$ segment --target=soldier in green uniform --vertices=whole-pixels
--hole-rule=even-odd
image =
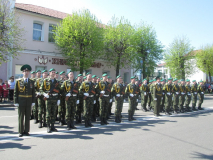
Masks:
[[[97,84],[95,88],[96,88],[96,93],[99,94],[100,111],[100,123],[101,125],[108,124],[107,119],[108,108],[110,100],[111,84],[110,85],[107,81],[107,74],[105,73],[102,75],[103,79],[104,80],[102,80]]]
[[[139,99],[140,91],[139,81],[136,77],[135,81],[136,89],[136,95],[137,93],[136,98],[136,106],[135,110],[140,110],[137,108]]]
[[[123,103],[123,95],[122,91],[124,87],[122,84],[122,78],[119,74],[116,78],[117,80],[117,82],[113,84],[112,88],[111,89],[112,96],[115,97],[115,121],[116,123],[120,123],[121,121],[121,114]]]
[[[95,84],[94,86],[92,82],[92,77],[90,72],[89,72],[86,74],[87,80],[83,82],[82,83],[79,89],[79,93],[83,95],[84,96],[83,99],[84,111],[85,127],[91,127],[93,126],[91,122],[91,118],[93,110],[94,102],[95,98],[94,100],[95,93],[96,95],[95,88]]]
[[[76,128],[74,125],[74,119],[76,111],[76,104],[79,103],[78,96],[78,83],[76,82],[74,82],[74,75],[72,71],[71,70],[68,74],[69,79],[63,82],[63,83],[61,87],[61,91],[65,93],[66,97],[65,99],[66,113],[67,130],[73,129],[77,129]]]
[[[191,112],[189,105],[191,101],[191,92],[190,79],[189,81],[187,78],[185,87],[186,89],[186,93],[185,106],[187,112]]]
[[[150,111],[151,109],[151,99],[152,99],[150,87],[153,81],[151,80],[149,80],[149,84],[147,85],[148,87],[148,107]]]
[[[36,101],[35,99],[35,104],[33,107],[32,105],[31,118],[29,119],[34,119],[37,115],[35,109],[37,108],[35,107],[36,105]],[[29,72],[31,73],[31,78],[30,79],[34,81],[36,80],[36,72],[34,71]],[[37,122],[36,121],[36,123],[37,123]]]
[[[177,113],[178,109],[179,99],[179,95],[180,91],[179,86],[177,83],[178,79],[175,78],[173,81],[173,90],[172,88],[173,94],[173,108],[174,112],[173,110],[174,114],[177,114],[178,112]]]
[[[179,87],[180,91],[179,104],[179,109],[181,113],[184,113],[184,109],[183,106],[185,102],[185,96],[186,92],[185,83],[184,79],[179,80],[181,81]]]
[[[59,72],[56,72],[55,77],[55,78],[58,82],[60,80],[59,77]]]
[[[201,108],[201,106],[203,102],[204,97],[204,93],[205,89],[204,90],[205,86],[203,85],[203,81],[201,80],[200,79],[199,84],[197,88],[199,100],[198,107],[199,110],[203,110],[203,108]]]
[[[31,71],[31,78],[30,79],[34,81],[35,81],[36,77],[36,72],[35,71]]]
[[[92,122],[95,122],[96,120],[96,116],[97,104],[98,102],[96,100],[96,95],[98,95],[97,93],[94,97],[95,101],[94,99],[94,104],[92,116],[91,118]],[[96,75],[93,75],[92,77],[92,81],[93,85],[97,86],[95,85],[97,85],[96,80]]]
[[[96,106],[97,104],[96,108],[97,106],[96,110],[96,114],[99,118],[100,114],[100,107],[99,98],[99,94],[96,93]],[[97,85],[100,81],[100,77],[97,77],[96,79],[96,83]]]
[[[197,99],[197,85],[196,80],[191,81],[193,82],[192,86],[191,86],[192,100],[192,109],[193,111],[197,111],[196,107]]]
[[[128,95],[129,106],[128,113],[128,119],[129,121],[136,120],[133,116],[135,111],[136,105],[136,96],[137,94],[135,93],[136,89],[135,81],[135,77],[133,77],[135,76],[131,77],[131,83],[130,83],[126,86],[125,93],[126,94]]]
[[[168,78],[168,82],[164,85],[163,90],[164,95],[165,93],[165,114],[167,115],[171,115],[170,110],[170,109],[172,105],[172,90],[173,86],[172,85],[172,81],[173,79],[172,78]]]
[[[45,104],[44,97],[41,93],[40,91],[40,87],[43,82],[43,80],[47,78],[48,73],[47,73],[48,71],[47,70],[43,70],[42,73],[43,78],[38,78],[35,83],[35,87],[36,95],[38,102],[38,117],[39,123],[38,128],[42,128],[42,121],[43,123],[43,127],[44,127],[48,126],[46,124],[46,109]]]
[[[16,82],[14,90],[14,106],[17,107],[18,107],[18,124],[19,130],[18,128],[19,136],[20,137],[22,137],[24,133],[27,136],[29,136],[30,122],[31,111],[31,107],[34,106],[35,102],[35,92],[34,81],[28,78],[29,74],[31,70],[31,66],[27,65],[23,65],[20,70],[21,70],[23,74],[23,78],[18,79]],[[25,119],[25,124],[24,122]]]
[[[154,112],[154,100],[152,94],[153,96],[153,86],[155,85],[156,81],[156,79],[153,79],[152,82],[151,86],[150,84],[151,97],[151,106],[150,104],[151,108],[150,106],[150,111]]]
[[[152,94],[152,95],[154,102],[153,101],[154,105],[154,116],[160,116],[160,106],[162,98],[162,86],[160,82],[160,77],[156,77],[156,82],[157,83],[153,84],[152,91],[153,89]]]
[[[148,111],[146,107],[147,106],[147,102],[149,94],[149,89],[147,83],[147,79],[143,79],[142,83],[143,82],[144,83],[140,86],[141,100],[141,105],[142,111],[147,112]]]
[[[81,123],[82,120],[81,115],[83,112],[83,94],[79,92],[78,96],[79,104],[77,104],[76,115],[76,124],[79,123]],[[76,83],[78,84],[78,87],[79,89],[82,83],[83,78],[82,74],[79,74],[77,77]]]
[[[112,98],[112,93],[110,92],[109,96],[110,94],[110,100],[109,104],[107,108],[108,108],[107,111],[107,119],[110,119],[110,115],[113,113],[111,112],[112,106],[112,102],[113,104],[112,100],[113,96]],[[109,83],[112,88],[112,79],[109,75],[107,78],[108,85]],[[110,90],[112,89],[110,88],[109,88]]]
[[[59,121],[59,125],[61,126],[66,125],[65,118],[66,113],[65,102],[65,94],[61,89],[60,92],[60,105],[58,107],[58,112],[59,118],[58,116]],[[64,79],[66,75],[65,76],[65,71],[61,71],[59,74],[61,78],[59,81],[60,86],[59,84],[60,88],[61,87],[65,79]]]
[[[162,95],[163,93],[161,102],[160,107],[160,112],[163,112],[164,114],[165,110],[164,111],[165,103],[165,95],[164,91],[162,91]],[[165,79],[161,79],[160,81],[162,88],[164,87],[165,83]]]
[[[43,94],[45,102],[46,108],[46,117],[47,129],[47,133],[51,133],[51,131],[53,131],[57,132],[57,130],[54,126],[57,106],[58,105],[60,104],[59,96],[60,90],[60,85],[58,81],[54,78],[55,76],[55,69],[53,68],[52,67],[49,71],[49,78],[44,79],[42,83],[40,88],[41,94]]]

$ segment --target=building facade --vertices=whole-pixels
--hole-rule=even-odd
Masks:
[[[15,12],[19,17],[21,28],[24,28],[25,33],[23,39],[27,40],[23,45],[24,50],[18,53],[18,56],[15,58],[11,58],[7,63],[3,63],[0,67],[0,71],[1,73],[0,78],[4,80],[12,76],[16,78],[22,77],[22,72],[20,71],[20,67],[25,64],[31,64],[32,70],[36,71],[38,69],[42,70],[46,69],[55,68],[58,72],[62,71],[69,72],[70,68],[65,64],[65,60],[64,58],[57,49],[52,37],[53,33],[53,26],[58,25],[61,20],[67,16],[67,14],[62,12],[42,7],[29,4],[15,3]],[[96,60],[92,66],[87,70],[85,70],[85,73],[89,71],[94,74],[101,77],[103,73],[107,73],[115,80],[116,72],[114,67],[108,67],[104,60]],[[124,82],[129,82],[132,75],[131,69],[126,69],[122,68],[124,69],[120,69],[120,73],[124,78]],[[80,72],[74,72],[74,75],[77,76]]]

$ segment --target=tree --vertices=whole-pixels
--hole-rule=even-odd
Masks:
[[[112,20],[107,24],[105,31],[105,41],[104,39],[105,45],[105,52],[106,52],[103,57],[108,63],[109,66],[114,66],[116,69],[116,76],[120,75],[119,74],[119,69],[123,67],[128,68],[134,61],[135,50],[133,38],[134,29],[131,25],[128,20],[124,19],[124,16],[120,19],[113,17],[112,16]]]
[[[213,45],[207,45],[203,47],[202,48],[202,49],[198,51],[195,55],[197,67],[202,71],[205,73],[207,73],[209,75],[210,83],[212,82],[211,77],[211,76],[213,73]]]
[[[136,42],[137,55],[136,58],[137,62],[135,66],[133,67],[137,70],[142,70],[143,78],[147,77],[148,76],[152,73],[154,72],[154,68],[157,66],[157,62],[159,62],[163,57],[162,52],[163,54],[163,47],[161,43],[157,39],[156,33],[152,26],[144,23],[142,22],[140,25],[136,26],[135,32],[134,34],[134,38]]]
[[[172,77],[175,77],[181,79],[181,78],[185,79],[185,78],[190,76],[194,71],[193,70],[194,66],[191,60],[194,56],[191,54],[193,50],[193,47],[191,47],[190,42],[185,36],[181,37],[178,37],[174,38],[173,42],[170,44],[169,45],[165,54],[165,59],[166,65],[170,70]]]
[[[24,29],[22,28],[20,28],[20,22],[18,17],[17,14],[15,16],[15,12],[12,8],[11,10],[11,5],[9,1],[7,0],[0,0],[0,63],[8,61],[8,57],[13,57],[17,56],[17,52],[23,49],[22,47],[25,40],[21,37],[23,37]]]
[[[67,65],[70,66],[73,71],[79,71],[82,75],[83,71],[91,67],[91,66],[101,53],[103,49],[103,27],[99,21],[97,20],[95,16],[91,14],[89,10],[80,10],[82,11],[72,13],[72,16],[68,16],[62,20],[62,21],[55,29],[55,37],[54,35],[56,45],[64,57],[66,57]]]

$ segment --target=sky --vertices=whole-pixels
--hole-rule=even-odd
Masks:
[[[111,19],[114,16],[118,18],[124,17],[124,18],[129,20],[132,25],[140,24],[140,22],[145,22],[148,24],[152,25],[155,30],[157,35],[157,39],[166,47],[171,44],[175,37],[180,37],[185,36],[190,40],[191,44],[195,49],[199,49],[203,46],[209,44],[213,44],[213,0],[16,0],[16,3],[23,3],[36,5],[60,11],[67,13],[71,13],[78,10],[83,9],[89,9],[91,13],[95,15],[102,23],[107,24]]]

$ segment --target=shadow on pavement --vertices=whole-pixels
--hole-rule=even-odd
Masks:
[[[22,144],[18,143],[6,142],[7,143],[2,143],[0,146],[0,152],[3,151],[5,150],[3,149],[12,149],[16,148],[25,150],[30,149],[31,149],[31,146],[25,146]]]
[[[213,154],[211,155],[207,155],[202,153],[196,152],[192,153],[193,157],[192,158],[200,159],[204,159],[211,160],[213,159]]]
[[[3,106],[5,107],[0,107],[0,110],[6,110],[11,111],[9,110],[13,111],[16,109],[13,107],[7,107]]]
[[[18,134],[18,132],[11,131],[8,129],[12,129],[15,127],[5,126],[0,126],[0,134]]]
[[[199,116],[207,116],[213,113],[213,110],[202,110],[202,112],[198,111],[192,112],[189,114],[184,114],[184,113],[180,115],[181,114],[177,114],[177,117],[188,117],[199,118]],[[171,117],[173,117],[172,115]]]

